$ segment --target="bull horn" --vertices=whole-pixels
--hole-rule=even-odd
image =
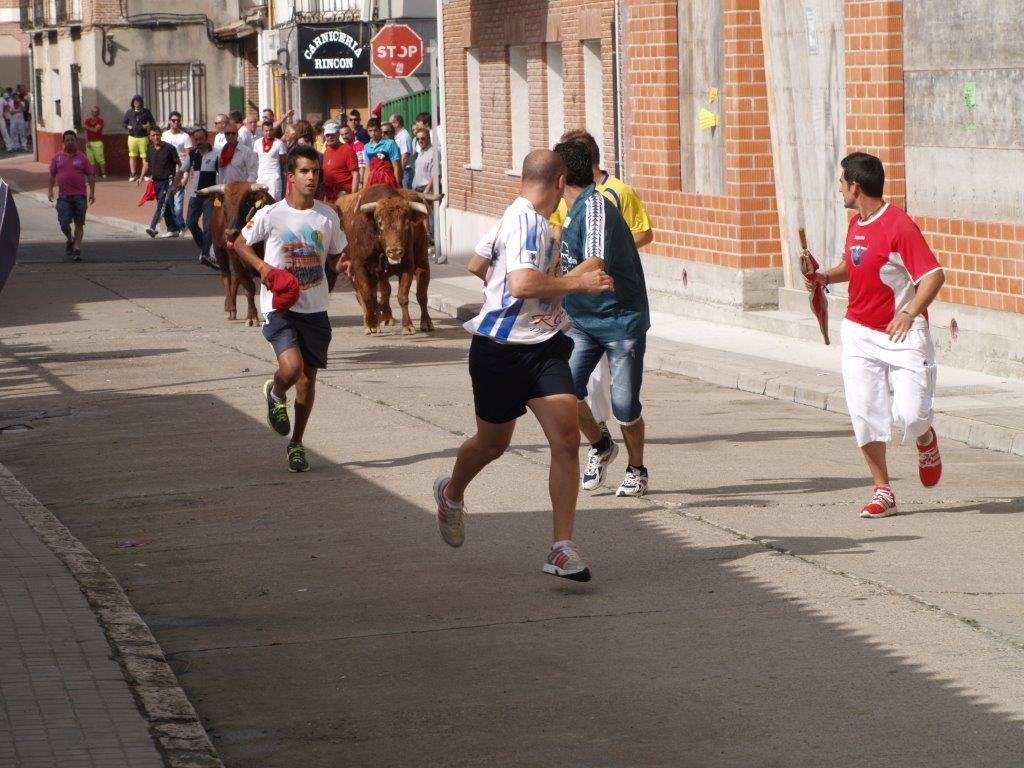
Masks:
[[[265,185],[258,183],[251,183],[250,187],[252,192],[265,191],[269,191],[269,188]]]
[[[361,213],[373,213],[378,206],[378,202],[371,202],[365,203],[359,205],[357,210]]]
[[[442,200],[444,196],[443,194],[434,194],[420,193],[420,195],[425,201],[432,202],[438,202]]]
[[[416,211],[425,215],[429,215],[429,211],[424,203],[414,202],[410,202],[409,205],[412,210]]]
[[[196,192],[196,195],[201,196],[208,196],[212,194],[223,194],[225,184],[219,184],[201,189]]]

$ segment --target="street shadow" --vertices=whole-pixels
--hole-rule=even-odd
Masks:
[[[838,430],[762,430],[733,433],[707,434],[673,439],[671,444],[699,444],[717,441],[743,443],[770,442],[782,440],[822,439],[852,435],[851,429],[840,429]]]
[[[582,585],[541,575],[551,511],[525,505],[516,487],[544,481],[545,469],[501,460],[482,474],[471,489],[467,545],[454,551],[438,538],[430,490],[434,467],[388,476],[388,488],[350,469],[381,465],[389,448],[368,414],[314,414],[314,419],[334,418],[346,452],[361,445],[362,464],[343,465],[311,449],[311,473],[291,476],[284,468],[285,441],[269,433],[257,402],[243,412],[209,393],[119,396],[64,392],[44,397],[14,398],[4,408],[45,409],[70,400],[72,414],[0,443],[0,458],[114,574],[153,629],[227,765],[318,768],[342,766],[537,766],[565,754],[578,766],[727,768],[815,766],[930,768],[1018,765],[1024,746],[1024,729],[1015,718],[921,664],[916,651],[882,642],[891,634],[851,607],[850,582],[822,574],[815,588],[828,599],[807,605],[749,565],[773,546],[804,554],[867,551],[876,542],[913,540],[916,536],[742,540],[715,546],[697,544],[654,506],[609,500],[579,510],[576,537],[594,570],[594,582]],[[844,479],[792,478],[720,486],[698,492],[729,496],[786,494],[848,486]]]
[[[778,538],[767,536],[753,536],[753,540],[775,550],[802,556],[811,556],[835,554],[856,554],[860,555],[873,554],[876,550],[865,545],[886,543],[916,541],[924,537],[913,535],[891,535],[870,537],[859,539],[843,537],[789,536]]]
[[[649,490],[648,495],[666,495],[689,494],[705,495],[722,498],[740,497],[754,494],[785,495],[816,493],[863,487],[864,483],[863,478],[840,477],[793,478],[754,480],[748,483],[732,484],[702,488],[694,488],[674,490]]]
[[[923,514],[948,514],[961,513],[994,514],[999,515],[1024,513],[1024,497],[1016,498],[990,499],[971,502],[954,506],[936,506],[926,509],[917,509],[906,507],[899,507],[900,516]]]

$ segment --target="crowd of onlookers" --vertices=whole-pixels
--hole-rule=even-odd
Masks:
[[[0,148],[7,152],[29,151],[32,147],[31,128],[31,98],[24,85],[19,84],[15,87],[0,88]]]
[[[120,124],[126,130],[131,182],[147,185],[146,195],[157,203],[147,234],[156,238],[161,218],[166,226],[162,237],[179,237],[188,229],[200,251],[200,261],[210,266],[216,265],[210,251],[211,200],[194,194],[198,190],[229,182],[245,181],[262,184],[277,201],[287,193],[286,161],[292,148],[302,145],[314,146],[322,159],[318,198],[332,202],[367,185],[381,183],[433,194],[438,165],[430,112],[417,115],[410,131],[401,114],[392,114],[385,122],[376,114],[363,123],[360,111],[353,109],[315,125],[289,111],[279,116],[268,107],[259,114],[234,111],[215,115],[212,128],[183,126],[180,112],[171,112],[166,126],[159,125],[139,94],[134,96]],[[82,123],[86,133],[86,155],[97,177],[107,178],[103,138],[105,122],[97,106]]]

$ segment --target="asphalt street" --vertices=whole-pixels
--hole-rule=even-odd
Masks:
[[[228,766],[611,766],[618,767],[1020,766],[1024,747],[1024,595],[1021,459],[946,442],[944,482],[934,491],[919,487],[913,448],[895,448],[893,470],[902,516],[868,522],[856,517],[870,484],[845,417],[664,374],[649,374],[644,382],[652,492],[644,499],[617,499],[609,488],[581,496],[576,539],[595,576],[590,584],[567,583],[539,572],[550,536],[545,445],[536,422],[524,417],[509,452],[470,486],[466,547],[446,548],[435,528],[430,487],[473,425],[465,331],[442,315],[433,334],[364,336],[351,292],[332,297],[333,342],[306,441],[314,471],[300,476],[286,472],[285,443],[268,429],[259,389],[272,370],[272,351],[257,329],[225,320],[216,275],[195,263],[191,241],[151,241],[101,224],[87,227],[84,264],[66,262],[51,208],[19,197],[25,236],[19,265],[0,298],[0,426],[23,423],[27,429],[0,433],[0,460],[109,568],[153,631]]]

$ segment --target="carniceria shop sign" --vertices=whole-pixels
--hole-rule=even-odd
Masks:
[[[370,54],[369,45],[363,42],[364,25],[355,24],[328,26],[299,26],[298,31],[299,57],[299,77],[327,77],[368,75],[370,70]]]

